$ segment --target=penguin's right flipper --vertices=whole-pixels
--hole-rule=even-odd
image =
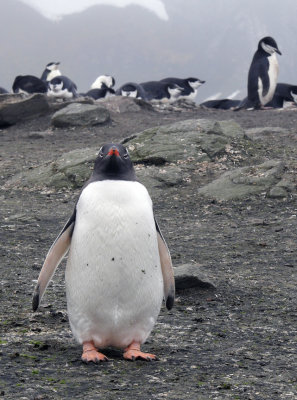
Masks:
[[[75,222],[76,209],[54,242],[49,251],[47,255],[39,275],[38,280],[36,286],[34,290],[32,304],[33,311],[36,311],[38,308],[44,293],[47,287],[49,282],[58,266],[69,249],[70,245]]]
[[[157,233],[158,246],[160,259],[163,278],[164,284],[164,291],[165,303],[168,310],[169,310],[173,307],[175,295],[175,286],[174,273],[170,253],[156,220],[155,221]]]

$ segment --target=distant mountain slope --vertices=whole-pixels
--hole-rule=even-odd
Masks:
[[[297,2],[293,0],[260,0],[225,0],[213,0],[209,2],[202,0],[163,0],[169,16],[169,21],[160,20],[155,14],[139,6],[130,6],[123,8],[102,5],[90,8],[81,13],[69,15],[57,22],[52,22],[17,0],[1,0],[0,5],[1,22],[0,27],[0,45],[1,51],[0,74],[0,85],[10,89],[15,76],[19,74],[33,74],[40,76],[45,65],[51,61],[61,61],[61,71],[76,82],[80,91],[85,91],[99,74],[106,73],[114,75],[116,79],[116,86],[128,81],[138,82],[173,76],[187,77],[194,76],[206,80],[206,84],[201,87],[198,97],[198,102],[215,93],[221,93],[221,97],[225,97],[238,89],[242,90],[238,97],[244,97],[246,90],[246,81],[249,65],[259,39],[268,34],[275,38],[283,54],[279,59],[280,67],[280,81],[297,83],[296,73],[297,65],[296,55],[297,40],[295,18],[297,14]]]

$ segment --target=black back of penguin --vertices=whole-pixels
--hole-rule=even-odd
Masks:
[[[174,90],[179,88],[176,84],[172,83],[157,81],[150,81],[146,82],[140,83],[140,86],[144,92],[145,95],[145,99],[149,101],[152,100],[157,100],[170,99],[171,96],[169,91],[170,89]]]
[[[45,82],[38,78],[34,76],[30,75],[20,75],[15,78],[15,79],[12,86],[12,89],[14,93],[25,93],[29,94],[38,93],[46,93],[47,91],[47,85]]]

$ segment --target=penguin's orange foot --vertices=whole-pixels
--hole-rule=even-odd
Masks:
[[[108,358],[103,354],[97,351],[92,341],[91,342],[87,342],[83,343],[83,352],[81,358],[84,363],[88,363],[92,362],[97,363],[105,361],[108,361]]]
[[[124,351],[123,357],[127,360],[132,361],[134,361],[138,359],[146,360],[147,361],[158,360],[157,356],[153,354],[147,353],[140,351],[140,344],[136,342],[132,342]]]

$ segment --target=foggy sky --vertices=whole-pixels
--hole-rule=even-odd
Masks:
[[[112,5],[120,7],[124,7],[130,4],[136,4],[144,7],[151,10],[157,14],[159,18],[166,20],[168,19],[167,13],[163,3],[161,0],[20,0],[23,2],[31,6],[37,10],[43,15],[48,18],[56,20],[59,19],[64,15],[82,11],[91,6],[99,4],[105,4]]]

